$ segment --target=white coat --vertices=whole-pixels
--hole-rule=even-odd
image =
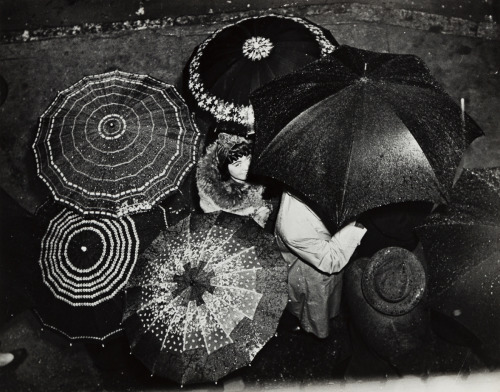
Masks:
[[[288,310],[299,318],[301,326],[305,331],[310,332],[321,338],[327,337],[329,333],[329,320],[338,314],[342,287],[342,270],[348,262],[365,233],[366,229],[354,226],[354,221],[332,236],[320,219],[306,204],[288,192],[283,192],[280,207],[277,219],[275,233],[278,245],[284,259],[289,265],[288,283],[289,299]]]

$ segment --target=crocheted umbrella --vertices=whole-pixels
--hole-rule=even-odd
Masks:
[[[335,230],[364,211],[385,205],[410,201],[438,202],[447,197],[455,171],[463,152],[470,142],[483,133],[470,117],[462,114],[461,109],[434,79],[421,59],[416,56],[373,52],[342,45],[337,50],[294,73],[272,82],[255,92],[251,100],[255,113],[255,147],[250,172],[273,178],[291,187],[315,208],[330,229]]]
[[[273,236],[265,232],[249,218],[222,212],[209,214],[191,215],[160,235],[140,258],[126,289],[126,311],[124,317],[124,324],[133,354],[138,357],[153,374],[170,378],[182,384],[216,380],[237,369],[250,363],[257,353],[274,334],[280,317],[287,302],[287,267],[275,245]]]
[[[102,218],[86,218],[68,209],[50,205],[37,213],[40,229],[44,233],[40,243],[38,270],[39,278],[32,289],[36,312],[43,324],[73,340],[93,340],[102,341],[122,330],[121,321],[123,313],[123,288],[131,274],[139,253],[147,247],[165,225],[164,221],[165,215],[161,209],[156,209],[130,217],[114,219]]]
[[[249,125],[249,94],[253,91],[271,80],[289,73],[334,50],[338,45],[330,32],[303,18],[278,15],[267,15],[246,18],[217,30],[195,49],[187,67],[188,75],[188,91],[201,108],[211,113],[217,121],[229,121],[244,125]]]
[[[449,205],[432,215],[418,231],[428,263],[428,275],[429,301],[431,308],[453,319],[464,327],[481,341],[482,351],[498,364],[500,363],[500,318],[499,314],[500,302],[500,167],[479,169],[464,169],[452,192],[452,197]]]
[[[37,161],[38,174],[50,189],[55,199],[62,202],[84,214],[95,214],[117,217],[150,209],[156,202],[177,189],[188,172],[194,167],[200,142],[200,134],[185,103],[174,87],[148,76],[115,71],[86,77],[60,93],[40,118],[38,132],[33,147]]]

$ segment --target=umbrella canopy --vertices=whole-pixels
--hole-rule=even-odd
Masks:
[[[40,245],[40,252],[38,261],[40,277],[32,289],[36,312],[44,325],[74,340],[103,340],[121,331],[121,321],[123,313],[123,288],[130,276],[139,254],[154,239],[165,224],[163,211],[156,208],[146,213],[116,219],[100,218],[85,218],[68,209],[49,205],[37,213],[41,228],[44,232]]]
[[[186,175],[195,164],[200,142],[200,134],[184,101],[172,86],[145,75],[139,75],[114,71],[107,73],[86,77],[60,93],[40,118],[38,132],[33,147],[37,161],[38,174],[50,189],[55,199],[60,201],[84,214],[97,214],[117,217],[150,209],[157,201],[176,190]]]
[[[464,154],[455,174],[455,182],[459,178],[461,173],[464,168],[489,168],[500,167],[500,135],[493,134],[495,135],[487,135],[481,136],[474,140],[468,147]]]
[[[216,380],[237,369],[250,363],[256,354],[274,334],[280,317],[287,302],[287,267],[274,243],[273,237],[248,218],[222,212],[209,214],[191,215],[160,235],[140,258],[126,289],[126,311],[124,317],[124,324],[133,354],[139,358],[153,374],[170,378],[182,384]]]
[[[229,121],[244,125],[249,125],[249,96],[251,92],[270,81],[293,71],[333,51],[338,44],[328,31],[303,18],[278,15],[268,15],[247,18],[219,29],[196,48],[188,64],[188,91],[201,108],[211,113],[217,121]]]
[[[432,308],[455,320],[475,335],[482,343],[482,348],[496,363],[500,363],[500,319],[499,313],[500,301],[500,168],[474,169],[465,168],[453,190],[451,203],[439,212],[432,215],[423,226],[418,229],[428,263],[428,283],[430,304]]]
[[[371,52],[342,45],[339,49],[292,74],[270,83],[255,92],[251,100],[255,111],[256,140],[251,169],[252,173],[271,177],[291,187],[314,206],[331,229],[335,230],[360,213],[379,206],[408,201],[441,201],[451,186],[455,170],[466,147],[481,131],[478,127],[443,90],[432,77],[422,60],[415,56]]]

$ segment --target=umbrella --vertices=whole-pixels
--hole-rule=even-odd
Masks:
[[[339,49],[292,74],[270,83],[255,92],[251,100],[255,113],[256,140],[250,173],[273,178],[291,187],[313,206],[331,229],[335,230],[360,213],[384,205],[409,201],[439,202],[446,196],[463,151],[473,139],[481,134],[479,127],[467,116],[462,116],[461,109],[444,91],[432,77],[422,60],[415,56],[372,52],[342,45]]]
[[[84,214],[98,214],[115,217],[148,210],[159,200],[177,189],[196,161],[200,135],[183,100],[173,87],[149,76],[115,71],[86,77],[60,93],[40,118],[38,132],[33,147],[37,161],[38,174],[47,185],[56,200],[60,201]]]
[[[38,278],[32,288],[35,305],[35,311],[43,324],[73,340],[90,340],[101,341],[122,331],[121,320],[123,313],[123,289],[137,260],[138,254],[147,247],[165,225],[163,210],[156,209],[130,217],[124,217],[115,219],[83,217],[68,209],[49,204],[37,212],[40,228],[44,233],[40,243]]]
[[[328,31],[303,18],[278,15],[266,15],[246,18],[218,30],[196,48],[187,66],[188,78],[188,91],[201,108],[211,113],[217,121],[229,121],[248,126],[249,119],[249,95],[253,90],[278,77],[287,74],[324,55],[333,51],[338,44]]]
[[[461,173],[464,168],[491,168],[500,166],[500,135],[485,135],[479,137],[472,142],[464,153],[455,175],[455,181],[458,180]]]
[[[429,299],[431,308],[454,320],[473,334],[482,342],[482,350],[492,359],[500,364],[500,318],[499,314],[500,298],[500,167],[479,169],[464,169],[453,190],[450,204],[429,217],[423,226],[418,229],[428,263],[428,277]]]
[[[257,353],[274,334],[280,317],[287,302],[287,267],[274,243],[273,236],[265,232],[249,218],[221,212],[208,214],[192,214],[173,227],[161,233],[139,260],[126,289],[126,309],[124,317],[124,324],[133,354],[140,359],[153,374],[170,378],[182,384],[217,380],[234,370],[249,364]]]

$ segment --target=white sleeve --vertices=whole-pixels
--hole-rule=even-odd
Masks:
[[[349,260],[367,230],[354,226],[354,222],[340,230],[332,237],[316,215],[304,205],[297,204],[298,200],[292,200],[290,206],[288,213],[283,214],[280,224],[279,236],[288,249],[298,257],[322,271],[330,274],[338,272],[342,270]]]

